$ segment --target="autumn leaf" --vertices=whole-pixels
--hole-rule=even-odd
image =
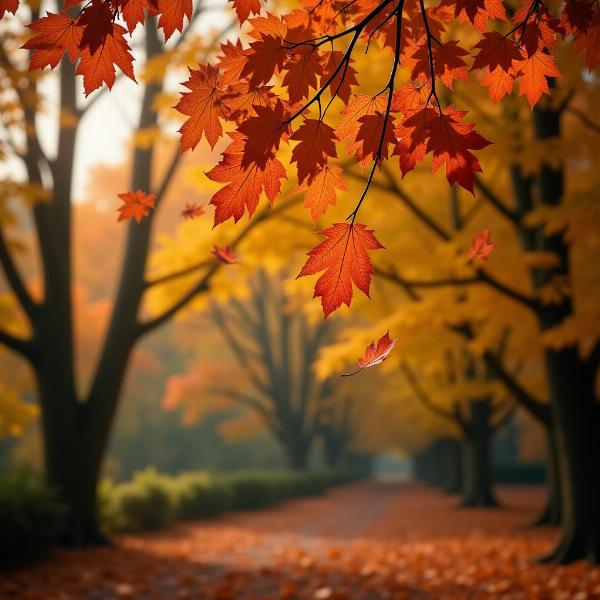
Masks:
[[[250,44],[250,48],[246,52],[247,61],[241,73],[243,77],[248,77],[252,86],[268,83],[274,75],[278,74],[282,68],[287,58],[288,51],[281,38],[271,35],[265,35],[264,37]]]
[[[215,258],[217,262],[224,264],[233,264],[237,263],[237,259],[234,254],[232,248],[229,246],[219,246],[215,245],[211,253]]]
[[[432,166],[434,171],[445,164],[448,183],[457,183],[472,193],[474,181],[474,173],[482,171],[480,163],[470,151],[472,149],[482,149],[490,143],[474,130],[474,125],[461,122],[467,112],[457,110],[452,107],[449,107],[441,114],[436,111],[429,124],[430,137],[427,146],[427,150],[433,153]]]
[[[291,162],[296,162],[298,171],[298,180],[300,184],[306,179],[313,176],[326,165],[328,158],[337,156],[335,143],[336,137],[333,128],[322,121],[317,119],[306,119],[290,139],[300,142],[293,148]]]
[[[359,368],[353,372],[340,375],[343,377],[352,376],[367,368],[378,365],[385,361],[389,356],[397,340],[395,339],[391,339],[388,330],[378,341],[376,346],[374,342],[371,342],[366,348],[364,357],[358,359]]]
[[[329,315],[343,303],[350,306],[353,294],[353,284],[368,296],[373,269],[368,252],[384,248],[375,237],[372,230],[367,229],[364,224],[337,223],[319,233],[326,239],[308,253],[308,259],[297,277],[316,274],[325,271],[316,282],[314,293],[314,297],[320,297],[325,317]]]
[[[491,239],[491,232],[490,228],[486,228],[480,233],[474,235],[469,249],[468,262],[470,262],[476,259],[482,261],[487,261],[489,255],[497,245]]]
[[[42,69],[48,66],[55,69],[66,51],[71,62],[75,62],[80,53],[80,46],[82,35],[82,29],[65,11],[58,14],[47,13],[47,16],[35,20],[29,27],[36,32],[36,36],[27,41],[22,48],[33,50],[29,70]]]
[[[155,207],[156,194],[148,194],[138,189],[136,192],[129,192],[118,194],[118,197],[123,200],[123,205],[118,208],[119,212],[118,221],[128,220],[133,218],[139,223],[142,219],[150,214],[150,210]]]
[[[281,141],[288,138],[289,126],[284,123],[285,115],[282,102],[278,101],[274,107],[254,106],[256,116],[250,117],[239,126],[238,131],[246,137],[242,164],[245,168],[254,163],[262,168],[279,148]]]
[[[189,69],[189,79],[184,84],[190,91],[182,93],[180,100],[174,108],[183,114],[189,117],[179,130],[181,137],[180,143],[182,152],[196,147],[204,134],[212,149],[222,135],[223,131],[219,117],[226,117],[228,113],[226,102],[226,88],[220,82],[219,70],[211,65],[200,65],[197,70]]]
[[[519,82],[520,86],[519,95],[526,96],[532,109],[538,101],[543,93],[549,93],[547,77],[559,77],[560,73],[552,57],[544,52],[538,51],[530,57],[519,63],[516,68],[519,74]]]
[[[158,27],[163,29],[165,40],[169,39],[175,31],[183,31],[184,20],[187,16],[188,21],[192,19],[193,5],[192,0],[157,0],[157,9],[159,14]]]
[[[110,89],[114,85],[116,73],[115,66],[131,79],[135,81],[133,69],[133,57],[130,53],[131,49],[123,37],[127,30],[113,22],[111,33],[105,37],[101,45],[92,53],[89,47],[84,47],[81,51],[81,59],[77,67],[76,74],[83,75],[84,92],[86,96],[104,84]]]
[[[261,0],[227,0],[232,3],[240,23],[244,22],[252,15],[260,13],[261,7]]]
[[[286,178],[285,168],[279,160],[274,158],[267,160],[263,168],[257,164],[252,164],[247,168],[242,167],[246,140],[244,136],[239,133],[233,133],[233,140],[224,153],[221,162],[206,174],[211,180],[227,184],[212,197],[210,204],[215,205],[215,225],[233,217],[236,223],[242,216],[247,208],[250,217],[258,205],[260,196],[263,191],[272,204],[281,188],[281,180]]]
[[[19,6],[19,0],[0,0],[0,18],[2,18],[6,12],[10,13],[15,14]]]
[[[192,220],[204,214],[205,210],[203,206],[195,203],[186,203],[185,207],[181,210],[181,217],[185,220]]]
[[[343,190],[347,189],[341,177],[342,169],[335,165],[325,165],[325,167],[315,176],[311,180],[307,180],[295,188],[297,192],[307,190],[304,199],[304,206],[310,210],[313,220],[316,221],[323,215],[330,206],[335,206],[336,202],[336,189]]]

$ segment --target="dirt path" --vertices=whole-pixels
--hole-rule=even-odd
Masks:
[[[557,534],[554,530],[525,529],[543,502],[543,491],[537,488],[503,488],[498,492],[504,508],[489,510],[457,510],[455,499],[414,484],[370,482],[338,489],[322,497],[290,502],[268,511],[237,513],[209,522],[175,525],[160,533],[119,538],[114,548],[56,552],[50,559],[0,578],[0,598],[24,600],[112,600],[129,597],[138,600],[172,599],[243,600],[289,600],[486,599],[586,600],[600,597],[600,569],[590,569],[582,564],[558,568],[532,565],[531,559],[549,550]]]

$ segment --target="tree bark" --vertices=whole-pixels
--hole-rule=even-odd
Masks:
[[[551,428],[547,426],[546,430],[547,438],[547,450],[546,475],[547,497],[544,508],[539,516],[532,524],[534,526],[559,526],[561,523],[561,495],[560,486],[559,459],[553,432]]]
[[[469,419],[464,428],[465,434],[463,441],[463,483],[461,499],[461,506],[468,507],[490,507],[497,506],[497,502],[493,494],[492,487],[491,451],[492,428],[491,423],[492,412],[489,399],[482,399],[469,402]]]
[[[444,441],[443,460],[444,465],[443,472],[442,490],[448,494],[459,494],[462,488],[463,471],[461,445],[456,439],[448,439]]]

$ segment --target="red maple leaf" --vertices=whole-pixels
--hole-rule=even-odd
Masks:
[[[214,245],[213,249],[211,253],[215,258],[217,262],[224,264],[233,264],[237,263],[237,259],[233,252],[232,248],[229,245],[225,246],[220,246]]]
[[[78,25],[82,27],[83,31],[80,44],[81,49],[88,48],[91,55],[95,54],[97,50],[104,46],[106,38],[113,34],[113,14],[109,5],[101,0],[93,0],[81,14],[78,21]]]
[[[491,241],[491,232],[490,228],[486,228],[480,233],[474,235],[469,249],[468,262],[470,262],[475,259],[482,261],[487,261],[489,254],[493,251],[496,246],[495,242]]]
[[[239,22],[242,23],[247,20],[249,16],[260,13],[261,9],[261,0],[227,0],[232,3],[238,17]]]
[[[451,89],[454,80],[465,80],[468,78],[467,63],[461,58],[470,54],[458,45],[457,41],[449,41],[449,42],[433,45],[432,50],[435,76],[440,78],[445,85]],[[419,45],[412,57],[416,60],[412,73],[412,79],[428,80],[430,77],[429,53],[427,45]]]
[[[317,50],[311,46],[307,47],[301,46],[293,51],[291,59],[285,65],[285,73],[282,84],[287,86],[289,101],[294,104],[307,97],[311,88],[317,89],[317,79],[322,73],[322,68],[319,54]]]
[[[288,51],[282,39],[272,35],[265,35],[258,40],[250,44],[250,48],[245,51],[247,59],[241,75],[248,78],[253,86],[268,83],[274,75],[280,72],[287,58]]]
[[[326,165],[321,171],[309,181],[309,179],[296,187],[295,192],[306,190],[304,201],[304,206],[311,210],[311,215],[314,221],[318,220],[326,211],[329,206],[335,206],[336,202],[336,189],[343,190],[347,189],[341,177],[342,169],[335,165]]]
[[[88,46],[81,49],[81,59],[77,67],[76,74],[83,75],[84,92],[86,96],[104,84],[110,89],[115,84],[115,65],[126,75],[135,81],[133,69],[133,58],[130,52],[130,48],[124,38],[126,31],[121,25],[113,23],[111,34],[106,36],[100,45],[93,54]]]
[[[474,130],[474,125],[461,122],[467,112],[457,110],[450,106],[441,114],[435,110],[429,124],[430,137],[427,146],[427,151],[433,153],[432,167],[434,172],[445,163],[446,169],[446,176],[450,184],[456,183],[473,193],[474,173],[482,171],[479,161],[469,150],[474,149],[481,149],[491,143]]]
[[[280,143],[288,137],[289,125],[284,123],[285,116],[283,104],[278,100],[274,107],[254,106],[255,116],[251,117],[245,121],[238,127],[238,131],[246,137],[242,165],[246,167],[254,163],[261,167],[265,165],[268,160],[273,157],[275,151],[279,149]]]
[[[263,167],[252,163],[248,168],[244,168],[242,164],[245,144],[245,137],[238,133],[233,133],[233,141],[224,153],[222,159],[217,166],[207,173],[208,177],[214,181],[226,183],[212,198],[210,203],[215,206],[215,225],[233,217],[235,222],[239,220],[247,209],[250,217],[255,212],[261,194],[263,191],[272,204],[281,188],[281,180],[286,178],[285,168],[279,160],[273,158],[268,160]]]
[[[145,20],[145,14],[147,10],[151,14],[155,13],[157,8],[155,0],[123,0],[120,7],[121,13],[128,29],[129,33],[132,33],[138,24],[143,24]]]
[[[150,210],[154,208],[156,196],[155,194],[148,194],[138,189],[136,192],[129,191],[125,193],[118,194],[118,197],[123,200],[123,205],[118,208],[119,214],[118,221],[128,220],[133,218],[139,223],[142,219],[150,214]]]
[[[222,135],[223,131],[219,117],[227,117],[229,110],[226,103],[227,95],[227,88],[220,83],[219,69],[210,65],[200,65],[197,70],[189,69],[190,78],[183,84],[190,90],[182,93],[180,100],[174,108],[183,114],[189,117],[179,130],[181,137],[180,143],[182,152],[196,147],[204,134],[212,149]]]
[[[204,214],[205,210],[203,206],[195,203],[186,203],[185,207],[182,210],[180,216],[185,220],[192,220]]]
[[[55,69],[66,51],[71,62],[75,62],[80,53],[80,46],[82,34],[82,29],[65,11],[58,14],[48,13],[46,17],[39,18],[33,22],[29,26],[37,35],[29,40],[23,45],[24,49],[33,50],[29,70],[42,69],[48,66]]]
[[[19,6],[19,0],[0,0],[0,18],[4,17],[5,11],[10,13],[15,14]]]
[[[357,72],[355,68],[350,64],[346,65],[342,65],[335,76],[333,75],[344,57],[344,53],[340,51],[331,51],[325,55],[323,71],[320,80],[321,87],[333,76],[329,88],[332,95],[336,94],[343,102],[347,103],[351,97],[352,87],[358,85]]]
[[[306,119],[290,139],[300,142],[293,148],[291,162],[297,162],[298,178],[299,183],[316,175],[326,164],[329,157],[337,157],[335,142],[336,138],[333,128],[318,119]]]
[[[175,31],[183,31],[183,26],[184,20],[187,16],[188,21],[192,18],[193,6],[192,0],[157,0],[157,9],[159,14],[158,27],[163,29],[166,41],[172,36]]]
[[[374,342],[371,342],[366,348],[364,357],[358,359],[359,368],[352,373],[342,374],[344,377],[354,375],[366,368],[378,365],[385,361],[389,356],[397,340],[395,339],[391,339],[388,330],[378,341],[376,346]]]
[[[343,303],[350,306],[353,294],[353,284],[368,296],[373,269],[368,251],[384,248],[375,237],[372,230],[367,229],[364,224],[337,223],[319,233],[326,239],[308,253],[308,259],[297,277],[311,275],[325,271],[316,282],[314,293],[314,297],[320,297],[325,317],[329,315]]]

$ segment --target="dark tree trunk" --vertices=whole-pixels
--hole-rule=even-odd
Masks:
[[[469,402],[469,418],[465,428],[465,435],[463,441],[463,480],[461,506],[468,507],[490,507],[497,506],[492,489],[491,449],[492,429],[491,423],[492,411],[489,399],[482,399]]]
[[[323,455],[324,461],[327,466],[331,468],[339,466],[342,462],[344,454],[344,446],[343,442],[337,434],[333,431],[325,431],[321,437],[322,441]]]
[[[549,373],[553,413],[556,425],[555,438],[559,454],[560,465],[563,517],[562,535],[555,549],[544,559],[562,563],[585,559],[595,565],[600,563],[600,486],[598,482],[598,471],[600,463],[600,409],[594,395],[594,379],[587,365],[580,360],[576,347],[569,347],[559,351],[546,351],[546,360]]]
[[[444,441],[443,458],[443,475],[442,490],[448,494],[459,494],[462,488],[463,471],[461,445],[456,439],[448,439]]]
[[[600,409],[595,394],[595,367],[581,359],[576,346],[572,345],[557,350],[551,349],[545,350],[545,361],[550,391],[554,438],[559,459],[563,525],[561,537],[556,547],[546,559],[560,563],[586,559],[592,564],[600,564],[600,486],[597,481],[600,462]],[[541,250],[552,252],[559,259],[556,267],[537,276],[537,283],[542,285],[555,277],[571,277],[569,249],[560,233],[541,237]],[[538,177],[540,205],[560,206],[564,192],[564,172],[543,163]],[[561,112],[551,109],[536,108],[534,112],[535,137],[542,140],[560,137]],[[560,303],[544,306],[538,313],[541,329],[546,330],[561,323],[574,312],[571,296],[566,296]]]
[[[548,452],[546,470],[547,499],[544,508],[538,518],[531,524],[534,526],[557,526],[561,524],[561,496],[560,485],[559,460],[556,444],[552,430],[546,427]]]

